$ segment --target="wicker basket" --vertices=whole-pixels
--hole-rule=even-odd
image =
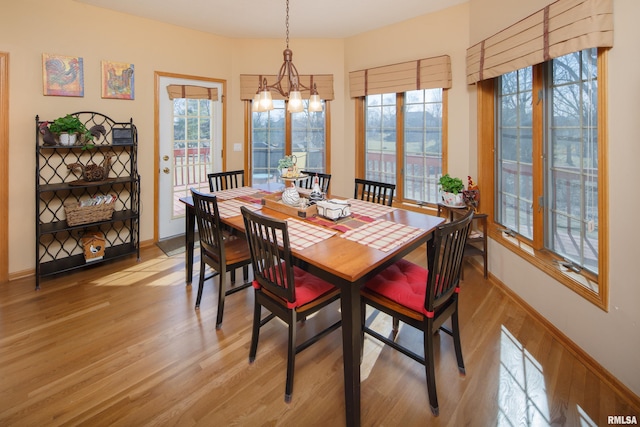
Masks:
[[[77,201],[64,203],[64,207],[67,223],[70,226],[74,226],[101,221],[110,220],[114,211],[114,203],[105,203],[97,205],[87,206],[80,206]]]

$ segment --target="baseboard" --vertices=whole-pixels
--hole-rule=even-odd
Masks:
[[[551,334],[575,357],[601,380],[617,392],[619,396],[629,404],[636,412],[640,413],[640,397],[637,395],[594,359],[580,347],[512,290],[489,272],[489,277],[487,280],[494,285],[529,314],[541,323],[546,330]],[[471,259],[467,262],[482,275],[483,271],[482,264],[478,261]]]
[[[22,279],[35,276],[35,268],[33,269],[29,269],[17,272],[9,273],[9,282],[16,280]],[[154,245],[153,240],[146,240],[140,243],[140,248],[145,248]]]

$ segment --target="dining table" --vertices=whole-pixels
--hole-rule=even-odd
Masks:
[[[217,192],[219,209],[222,205],[221,222],[244,234],[244,223],[239,206],[243,205],[255,210],[266,216],[287,221],[294,260],[298,266],[340,288],[344,376],[346,426],[361,426],[361,378],[360,369],[362,338],[360,288],[369,279],[427,242],[431,237],[433,230],[443,222],[444,218],[398,207],[390,207],[354,199],[343,199],[350,205],[350,216],[335,221],[312,214],[304,218],[259,203],[267,192],[259,188],[243,187]],[[186,205],[185,260],[187,284],[192,282],[195,235],[195,213],[191,196],[179,199]]]

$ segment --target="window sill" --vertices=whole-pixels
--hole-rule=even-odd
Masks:
[[[489,236],[495,241],[549,275],[554,279],[566,286],[604,311],[609,311],[603,295],[599,294],[600,285],[598,276],[586,271],[577,272],[561,264],[562,259],[544,250],[536,250],[525,241],[517,238],[509,236],[495,229],[490,231]]]

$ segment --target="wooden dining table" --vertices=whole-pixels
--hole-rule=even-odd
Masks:
[[[361,323],[360,287],[370,278],[424,244],[430,239],[433,229],[443,222],[444,218],[399,208],[391,208],[374,219],[378,221],[385,221],[383,225],[397,224],[416,228],[409,239],[395,246],[378,249],[360,242],[341,237],[341,232],[302,249],[292,249],[292,255],[299,266],[339,288],[341,292],[341,308],[344,374],[345,410],[347,426],[361,426],[361,389],[360,360],[362,340]],[[187,283],[191,283],[193,275],[194,242],[195,230],[195,214],[191,197],[179,199],[186,205],[186,247],[185,258]],[[220,219],[223,223],[244,233],[244,222],[238,208],[238,215]],[[284,220],[292,219],[292,215],[263,206],[258,212],[266,216]],[[307,220],[299,218],[293,218],[302,221]],[[361,227],[369,227],[367,223]]]

